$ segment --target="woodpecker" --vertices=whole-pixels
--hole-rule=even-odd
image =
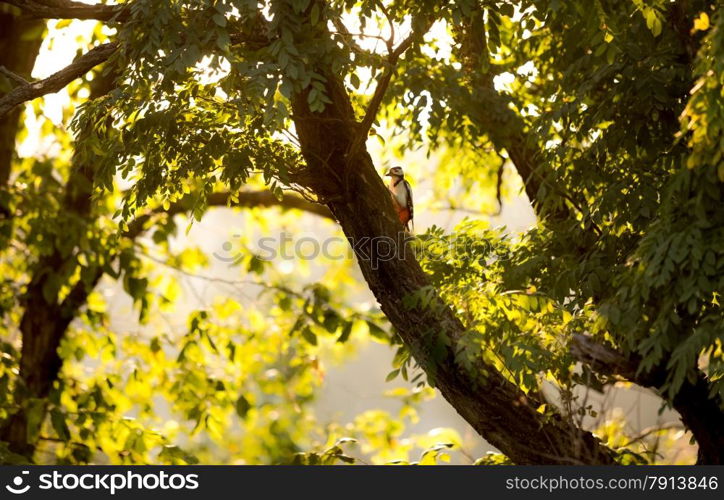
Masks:
[[[404,177],[403,169],[399,165],[389,169],[385,175],[390,177],[388,188],[391,193],[393,204],[398,214],[400,221],[409,232],[411,223],[414,225],[413,219],[414,215],[412,191],[409,183]]]

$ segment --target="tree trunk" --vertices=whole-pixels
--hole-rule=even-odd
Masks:
[[[29,79],[42,42],[45,20],[31,19],[5,12],[0,12],[0,66],[4,66],[8,70],[25,79]],[[22,108],[18,107],[6,115],[0,118],[0,226],[5,226],[10,217],[9,198],[6,194],[7,184],[10,178],[11,166],[15,151],[15,143]],[[3,227],[2,231],[9,238],[9,231]],[[7,80],[11,86],[18,83]]]
[[[685,381],[672,402],[673,406],[681,415],[681,420],[692,433],[696,439],[698,446],[697,465],[724,465],[724,414],[722,402],[719,397],[710,398],[710,385],[701,373],[695,383]]]

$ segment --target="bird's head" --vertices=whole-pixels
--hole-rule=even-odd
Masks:
[[[396,177],[400,177],[400,178],[404,177],[404,173],[402,167],[398,166],[397,166],[390,168],[385,174],[385,176]]]

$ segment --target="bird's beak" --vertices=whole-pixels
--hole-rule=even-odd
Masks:
[[[390,168],[384,175],[385,176],[392,176],[392,173]]]

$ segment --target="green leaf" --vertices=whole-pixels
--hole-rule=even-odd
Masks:
[[[317,344],[317,337],[315,333],[313,332],[309,326],[305,326],[301,331],[302,336],[306,341],[312,345],[316,346]]]
[[[388,374],[385,379],[386,382],[389,382],[393,380],[399,375],[400,371],[400,369],[395,369]]]
[[[227,52],[229,50],[230,42],[229,34],[225,31],[221,31],[218,36],[216,40],[216,44],[223,52]]]
[[[226,17],[221,14],[217,13],[212,16],[214,23],[221,27],[225,27],[227,25],[227,21]]]
[[[345,343],[349,338],[353,328],[353,323],[354,322],[350,321],[345,324],[341,334],[340,335],[337,341],[339,343]]]
[[[509,17],[513,17],[515,12],[513,4],[508,3],[504,3],[500,5],[498,9],[500,14]]]
[[[45,403],[42,399],[32,398],[27,401],[25,413],[27,423],[26,432],[26,438],[28,443],[32,443],[36,442],[38,436],[45,416]]]
[[[172,464],[188,464],[193,465],[198,463],[199,461],[197,457],[183,450],[177,446],[173,445],[169,446],[164,446],[159,455],[159,459],[163,462],[168,462]]]
[[[389,336],[387,332],[372,321],[368,321],[367,323],[370,335],[375,338],[382,340],[388,340]]]
[[[340,319],[339,315],[335,312],[331,310],[325,312],[323,321],[323,325],[326,330],[330,333],[334,333],[337,329],[339,327]]]
[[[244,395],[240,395],[235,404],[235,409],[237,414],[240,418],[245,419],[249,411],[252,407],[251,405]]]
[[[70,440],[70,432],[68,427],[66,421],[65,417],[63,413],[57,409],[53,409],[50,413],[52,426],[57,435],[61,440],[66,441]]]
[[[311,24],[314,25],[318,24],[320,15],[320,7],[318,2],[315,2],[313,6],[312,7],[310,15]]]

